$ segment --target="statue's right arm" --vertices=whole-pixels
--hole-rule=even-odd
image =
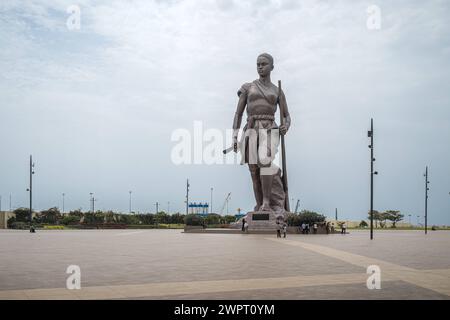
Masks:
[[[238,133],[241,125],[243,113],[245,109],[246,105],[246,95],[244,94],[240,94],[236,112],[235,113],[233,124],[233,139],[238,137]]]

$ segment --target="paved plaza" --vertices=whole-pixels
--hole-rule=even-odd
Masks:
[[[370,241],[368,231],[353,231],[346,235],[288,235],[287,239],[277,239],[276,235],[250,234],[198,234],[184,233],[180,230],[64,230],[44,231],[38,230],[36,234],[31,234],[26,231],[0,230],[0,299],[450,299],[450,231],[431,231],[426,235],[419,231],[376,231],[374,240]],[[69,265],[78,265],[81,269],[81,290],[66,290],[66,270]],[[366,285],[367,269],[372,264],[381,268],[381,289],[369,290]]]

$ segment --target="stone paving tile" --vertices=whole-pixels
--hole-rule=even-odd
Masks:
[[[68,265],[75,264],[81,266],[82,278],[82,286],[90,286],[136,284],[156,282],[193,281],[307,275],[327,274],[362,273],[364,269],[299,248],[283,246],[265,240],[259,235],[187,234],[182,233],[178,230],[152,230],[121,236],[125,232],[131,231],[103,230],[99,231],[38,231],[37,236],[23,232],[0,232],[0,256],[2,257],[0,279],[0,290],[31,288],[57,288],[64,287],[68,276],[65,272]]]
[[[109,286],[93,287],[83,287],[79,290],[69,290],[60,288],[0,291],[5,298],[16,297],[20,294],[20,299],[111,299],[148,297],[152,297],[156,298],[161,296],[176,295],[187,295],[237,291],[248,290],[260,290],[286,288],[298,288],[312,286],[333,286],[343,284],[357,284],[364,285],[367,279],[367,274],[338,274],[307,276],[284,277],[251,279],[219,280],[183,282],[155,283],[132,285]]]
[[[265,239],[268,235],[183,234],[178,230],[101,230],[66,231],[38,231],[35,235],[24,231],[0,230],[0,299],[4,298],[5,290],[11,289],[52,288],[64,288],[68,276],[65,272],[68,265],[75,264],[82,268],[82,287],[99,286],[134,285],[146,283],[161,283],[189,281],[236,280],[242,279],[324,275],[361,274],[366,271],[362,264],[355,263],[309,250],[302,247],[283,244]],[[427,288],[440,288],[440,292],[447,292],[450,266],[450,232],[441,231],[431,232],[426,236],[420,231],[376,231],[374,241],[368,240],[368,232],[353,231],[347,235],[289,235],[288,240],[314,244],[363,256],[363,260],[378,259],[388,268],[397,268],[399,277],[409,282],[397,281],[383,282],[383,293],[368,293],[355,284],[344,284],[302,288],[297,292],[294,288],[249,290],[249,297],[268,298],[271,293],[280,292],[280,296],[293,299],[314,298],[333,298],[333,294],[344,293],[338,298],[358,298],[373,295],[383,295],[385,299],[449,298]],[[229,300],[239,296],[243,291],[223,293]],[[76,295],[77,298],[95,298],[95,291],[83,296]],[[421,270],[431,276],[416,280]],[[223,296],[217,293],[202,295],[207,297]],[[74,295],[63,293],[60,299],[69,298]],[[40,297],[49,297],[43,292]],[[13,294],[20,295],[20,290]]]
[[[388,281],[383,283],[381,290],[368,290],[364,284],[341,284],[330,286],[316,286],[297,288],[288,288],[261,290],[247,290],[231,292],[223,292],[203,294],[187,295],[175,295],[160,297],[157,299],[196,300],[251,300],[255,299],[280,300],[303,300],[316,299],[351,300],[382,299],[389,300],[393,299],[408,300],[426,300],[430,299],[439,300],[446,300],[450,297],[400,281]],[[154,299],[151,297],[142,297],[137,300],[149,300]]]
[[[289,237],[290,240],[305,241],[309,243],[318,244],[341,250],[374,258],[416,269],[443,269],[450,268],[450,231],[429,231],[426,236],[423,231],[410,231],[374,230],[374,240],[369,240],[369,231],[350,230],[350,234],[344,235],[339,234],[330,236],[324,235],[298,235]]]

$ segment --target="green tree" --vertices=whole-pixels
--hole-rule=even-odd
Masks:
[[[137,215],[131,214],[122,214],[120,217],[120,223],[126,224],[129,225],[136,225],[141,224],[141,221]]]
[[[298,214],[292,213],[288,215],[287,220],[289,226],[298,226],[304,223],[312,225],[312,224],[317,223],[324,222],[326,218],[325,216],[316,212],[307,210],[303,210]]]
[[[25,208],[21,207],[23,208],[18,208],[13,211],[15,215],[15,221],[18,222],[29,222],[29,213],[30,213],[29,209]]]
[[[368,225],[366,221],[365,220],[361,220],[360,224],[359,225],[360,228],[364,228],[368,227]]]
[[[204,218],[196,214],[189,214],[185,216],[185,224],[189,226],[200,226],[204,224]]]
[[[384,214],[385,219],[386,219],[392,222],[392,228],[396,228],[396,223],[403,220],[404,216],[404,215],[399,212],[401,211],[395,210],[387,210]]]
[[[104,223],[105,217],[102,211],[96,211],[95,213],[89,212],[84,213],[84,216],[83,223],[88,224],[100,224]]]
[[[37,220],[41,223],[53,224],[57,224],[58,222],[61,218],[61,214],[58,208],[54,207],[46,210],[41,211],[37,216]]]
[[[135,216],[139,221],[140,224],[149,225],[153,225],[156,223],[155,220],[155,215],[151,213],[146,213],[148,214],[136,214]]]
[[[236,221],[236,217],[232,215],[227,215],[224,217],[225,223],[229,224],[234,222]]]
[[[180,214],[179,212],[171,215],[170,216],[170,223],[175,224],[183,224],[184,222],[184,216],[186,215]]]
[[[66,216],[65,216],[61,219],[61,223],[65,225],[71,225],[80,223],[80,218],[78,216],[72,215],[73,216],[68,215]]]
[[[170,216],[166,213],[163,211],[156,213],[155,215],[155,219],[156,223],[159,223],[166,224],[170,223]]]
[[[375,222],[375,228],[378,228],[378,222],[383,220],[383,217],[381,213],[376,210],[373,210],[373,219]],[[368,214],[368,218],[369,222],[371,219],[371,215],[369,210]]]
[[[205,222],[207,225],[216,224],[220,224],[222,219],[221,220],[221,216],[218,214],[212,213],[210,214],[209,214],[204,218]]]

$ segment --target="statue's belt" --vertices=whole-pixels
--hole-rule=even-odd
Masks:
[[[248,116],[247,121],[247,128],[254,128],[254,125],[255,121],[260,120],[268,120],[273,121],[275,120],[275,116],[273,115],[251,115],[253,116]]]

